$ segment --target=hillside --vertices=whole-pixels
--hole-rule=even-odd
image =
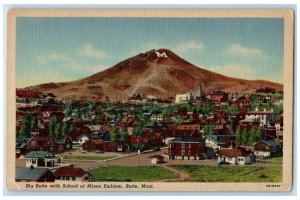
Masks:
[[[283,88],[281,84],[261,80],[255,81],[232,78],[206,70],[196,66],[181,58],[171,51],[167,49],[160,49],[150,51],[136,55],[117,64],[110,68],[85,78],[69,82],[59,83],[51,83],[32,86],[29,88],[35,89],[41,92],[51,92],[60,97],[70,97],[94,99],[102,99],[108,96],[111,101],[120,101],[136,92],[142,95],[153,95],[162,98],[175,97],[176,94],[194,91],[197,84],[202,84],[204,91],[209,92],[217,90],[221,90],[229,92],[255,92],[258,88],[271,87],[282,92]]]

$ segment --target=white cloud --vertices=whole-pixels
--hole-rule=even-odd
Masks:
[[[44,65],[48,63],[53,62],[59,61],[62,62],[62,61],[65,62],[69,62],[72,60],[69,57],[64,54],[56,53],[51,53],[53,54],[45,55],[41,55],[37,56],[36,60],[39,65]]]
[[[264,51],[262,49],[254,48],[248,48],[243,46],[239,43],[235,43],[231,45],[230,45],[226,51],[227,54],[232,55],[238,55],[248,57],[260,57],[264,56]]]
[[[203,49],[204,48],[204,44],[200,41],[198,41],[192,40],[194,41],[190,41],[177,45],[179,46],[176,46],[174,50],[180,53],[183,53],[193,51],[199,51]]]
[[[92,46],[93,45],[89,43],[85,43],[82,49],[80,49],[80,54],[84,56],[98,58],[103,58],[107,56],[107,53],[104,51],[100,49],[97,49]]]

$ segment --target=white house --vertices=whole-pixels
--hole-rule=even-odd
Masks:
[[[238,148],[234,149],[223,149],[219,152],[218,159],[218,164],[223,164],[240,165],[244,165],[253,163],[255,161],[255,157],[249,153],[242,149]]]
[[[84,134],[80,136],[79,135],[77,143],[81,145],[89,140],[89,137],[85,134]]]
[[[222,145],[226,144],[225,143],[219,139],[220,138],[216,135],[206,135],[208,136],[204,136],[205,146],[209,148],[211,148],[215,151],[213,152],[220,151],[222,146]]]
[[[181,103],[190,102],[188,101],[192,100],[192,95],[194,94],[190,93],[186,93],[184,94],[177,94],[175,99],[175,103]]]
[[[84,125],[87,127],[92,131],[96,131],[101,130],[102,125]]]
[[[53,154],[50,153],[46,151],[32,151],[25,155],[26,163],[26,167],[44,167],[53,166],[54,161],[53,158],[54,158]]]
[[[259,120],[260,122],[260,127],[261,127],[267,124],[267,122],[272,120],[274,117],[274,113],[272,108],[270,111],[267,111],[265,108],[262,112],[260,109],[259,111],[257,107],[254,111],[247,112],[245,116],[246,119]]]

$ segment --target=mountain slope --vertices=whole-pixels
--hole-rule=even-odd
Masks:
[[[223,90],[229,92],[255,92],[257,88],[271,87],[277,90],[283,91],[283,85],[266,81],[253,81],[227,77],[195,66],[178,56],[168,49],[158,49],[139,54],[123,61],[110,68],[83,79],[69,82],[53,84],[55,83],[48,84],[50,86],[47,89],[47,83],[30,87],[36,89],[42,92],[51,92],[60,97],[80,97],[92,99],[97,98],[103,98],[107,96],[112,101],[120,101],[136,92],[142,95],[153,95],[162,98],[175,97],[176,94],[194,91],[197,84],[201,83],[205,92],[209,92],[217,90]]]

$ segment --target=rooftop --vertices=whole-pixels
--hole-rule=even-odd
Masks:
[[[35,181],[39,179],[48,169],[46,168],[18,168],[17,166],[16,171],[16,179],[21,180],[28,180]]]
[[[46,151],[33,151],[29,152],[29,153],[25,155],[25,158],[52,158],[54,157],[53,154],[50,153]]]

